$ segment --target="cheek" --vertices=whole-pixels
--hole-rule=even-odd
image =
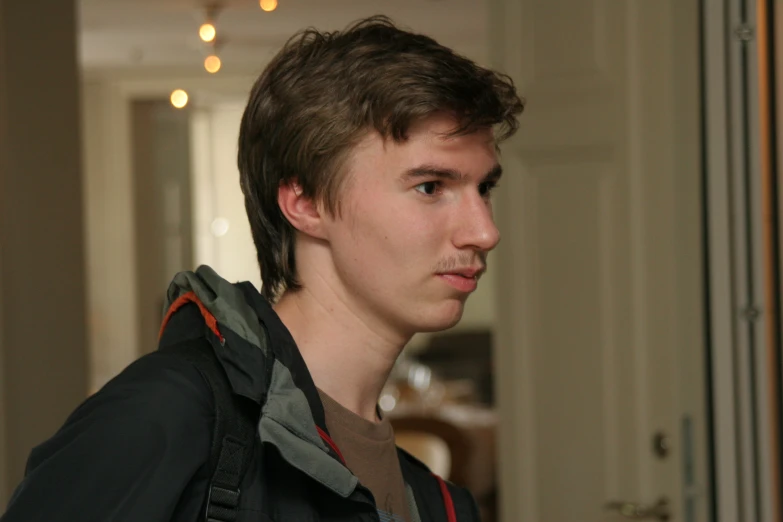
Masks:
[[[346,261],[360,264],[356,268],[364,272],[384,271],[389,273],[428,269],[439,261],[447,247],[450,224],[454,222],[454,216],[450,214],[448,208],[426,203],[397,194],[390,195],[387,191],[375,190],[371,187],[365,190],[356,190],[346,202],[343,224],[346,230],[334,246],[338,250],[334,253]]]
[[[375,264],[391,274],[396,274],[427,271],[439,261],[444,249],[446,223],[439,222],[436,213],[424,211],[420,208],[403,208],[387,212],[376,212],[373,217],[362,224],[364,243],[376,257]]]

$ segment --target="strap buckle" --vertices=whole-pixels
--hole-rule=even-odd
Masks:
[[[207,497],[206,508],[206,522],[236,522],[238,512],[240,493],[240,489],[234,490],[215,485],[211,486]]]

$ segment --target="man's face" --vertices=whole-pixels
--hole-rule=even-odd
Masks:
[[[446,329],[460,321],[465,301],[475,288],[486,266],[486,256],[499,242],[499,233],[493,221],[490,192],[500,174],[492,132],[488,129],[468,135],[448,138],[443,136],[455,127],[454,119],[438,115],[424,120],[410,130],[409,139],[403,143],[384,140],[374,132],[354,149],[346,167],[348,177],[341,195],[341,211],[339,217],[329,218],[325,222],[335,279],[333,289],[352,310],[372,322],[381,321],[403,335]]]

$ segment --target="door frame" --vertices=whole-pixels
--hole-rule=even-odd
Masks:
[[[761,112],[759,47],[765,44],[766,20],[759,20],[759,10],[771,2],[742,0],[701,0],[702,24],[702,73],[704,161],[703,179],[704,191],[706,330],[709,378],[709,404],[713,478],[710,490],[716,522],[743,520],[758,522],[780,522],[777,501],[779,467],[776,438],[780,397],[773,391],[780,368],[770,368],[770,362],[779,358],[778,342],[772,330],[778,322],[774,300],[769,299],[769,256],[765,242],[765,196]]]

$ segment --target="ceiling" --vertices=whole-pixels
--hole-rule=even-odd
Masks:
[[[223,63],[222,74],[245,74],[258,72],[279,47],[296,31],[311,26],[326,30],[336,30],[359,18],[375,14],[386,14],[401,25],[429,35],[478,61],[486,61],[487,15],[486,0],[280,0],[276,10],[268,13],[261,10],[257,0],[224,0],[215,24],[221,44],[218,50]],[[206,76],[202,63],[210,48],[198,38],[197,29],[206,18],[205,2],[194,0],[79,0],[80,29],[80,56],[82,67],[88,71],[189,71]]]

